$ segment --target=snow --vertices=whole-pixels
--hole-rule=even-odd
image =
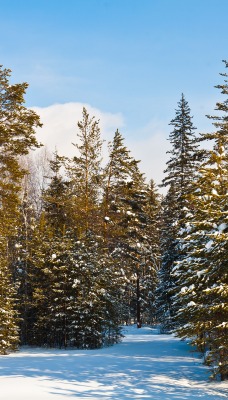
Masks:
[[[188,307],[194,306],[197,304],[193,301],[192,301],[188,303],[187,306]]]
[[[126,211],[126,214],[130,216],[135,216],[135,214],[130,211]]]
[[[218,228],[219,231],[222,232],[227,228],[227,224],[225,223],[221,223]]]
[[[197,271],[196,273],[198,278],[199,278],[207,272],[208,271],[204,269],[204,270]]]
[[[146,327],[138,329],[134,326],[123,329],[126,335],[120,344],[98,350],[62,350],[30,348],[23,347],[19,352],[4,356],[0,356],[0,400],[65,400],[69,399],[98,400],[133,400],[137,399],[160,400],[189,400],[193,399],[212,400],[227,398],[228,392],[228,385],[224,382],[209,382],[209,368],[204,366],[198,354],[192,351],[187,342],[170,335],[161,335],[154,329]]]
[[[211,249],[212,245],[214,244],[213,240],[210,240],[210,241],[206,243],[205,248],[207,249]]]

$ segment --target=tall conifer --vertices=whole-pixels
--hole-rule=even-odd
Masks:
[[[165,300],[162,286],[166,287],[165,296],[167,303],[162,309],[159,305],[160,310],[159,314],[163,308],[165,314],[159,316],[165,325],[175,327],[175,315],[178,308],[173,301],[175,294],[175,278],[172,272],[176,262],[182,257],[180,250],[178,236],[178,232],[191,206],[187,198],[187,194],[191,192],[193,182],[195,178],[199,162],[199,149],[198,141],[195,134],[195,128],[193,124],[189,106],[183,94],[182,95],[176,113],[175,117],[170,123],[174,128],[170,135],[169,139],[172,147],[169,152],[170,158],[167,163],[167,167],[165,171],[166,175],[162,182],[162,186],[169,186],[170,190],[165,200],[162,232],[161,234],[162,238],[163,256],[160,275],[160,280],[158,293],[160,293],[161,298]],[[169,284],[169,289],[167,286],[167,281]],[[159,298],[158,302],[163,302]],[[165,319],[168,318],[167,325]]]
[[[215,374],[220,374],[222,379],[228,379],[227,361],[228,363],[227,323],[228,311],[227,307],[228,293],[227,265],[228,251],[228,207],[227,203],[228,183],[228,127],[227,116],[228,108],[227,99],[223,102],[218,102],[215,109],[221,112],[220,116],[210,117],[214,122],[215,132],[203,134],[202,139],[213,140],[213,150],[208,152],[206,157],[199,170],[198,178],[194,186],[194,192],[188,197],[193,207],[192,212],[188,214],[181,239],[184,255],[175,272],[180,290],[176,300],[181,306],[177,316],[180,326],[178,333],[181,337],[190,336],[201,351],[211,350],[207,354],[207,362],[215,366]],[[227,97],[228,92],[227,79],[227,74],[220,74],[225,77],[223,85],[216,86]],[[228,62],[224,63],[228,68]]]
[[[101,164],[102,142],[100,134],[99,121],[95,121],[95,117],[90,117],[86,108],[83,108],[82,116],[82,120],[78,122],[78,126],[77,143],[73,145],[77,148],[77,153],[67,166],[67,168],[69,179],[69,193],[72,199],[72,218],[74,218],[78,231],[78,237],[83,238],[92,231],[94,231],[97,225],[99,225],[98,212],[97,213],[100,194],[102,168]]]
[[[124,144],[124,140],[118,129],[114,136],[113,141],[110,145],[110,156],[108,164],[105,170],[105,180],[103,207],[105,226],[104,232],[105,238],[110,255],[115,263],[116,267],[122,281],[122,293],[120,294],[122,301],[122,306],[120,312],[120,318],[122,322],[129,322],[133,319],[140,327],[142,318],[146,322],[151,321],[151,313],[149,310],[153,301],[156,271],[158,265],[157,252],[155,241],[156,231],[155,220],[156,209],[158,201],[156,197],[155,190],[152,183],[150,187],[145,183],[145,179],[138,166],[139,161],[134,159]]]
[[[28,86],[27,83],[17,84],[10,85],[9,81],[11,70],[4,69],[0,65],[0,226],[1,248],[0,273],[1,274],[0,285],[0,301],[2,310],[0,320],[1,330],[0,347],[0,351],[5,352],[15,346],[18,339],[17,332],[17,322],[15,318],[14,297],[15,290],[12,287],[13,269],[12,265],[13,261],[11,255],[13,252],[17,235],[17,228],[19,224],[20,185],[24,172],[20,166],[19,161],[20,156],[28,153],[29,149],[39,147],[35,137],[35,128],[41,125],[38,115],[33,111],[27,109],[24,105],[24,96]]]

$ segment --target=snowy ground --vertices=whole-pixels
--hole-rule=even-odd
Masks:
[[[133,326],[124,331],[126,335],[122,343],[105,349],[85,351],[44,350],[23,348],[20,352],[0,357],[0,400],[68,400],[72,399],[95,400],[132,400],[136,399],[167,400],[188,400],[203,399],[214,400],[228,398],[228,383],[214,382],[209,382],[209,371],[207,367],[203,366],[198,354],[192,352],[187,343],[168,335],[159,335],[155,330],[148,328],[137,329]]]

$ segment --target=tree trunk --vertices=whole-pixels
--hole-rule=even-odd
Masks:
[[[140,301],[140,295],[139,278],[139,274],[137,271],[137,328],[141,328],[141,318]]]

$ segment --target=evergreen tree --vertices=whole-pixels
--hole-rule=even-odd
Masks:
[[[227,324],[228,311],[227,306],[228,281],[227,276],[227,260],[228,250],[227,243],[228,211],[227,204],[228,182],[228,147],[227,100],[216,104],[216,109],[224,114],[219,117],[212,117],[216,131],[201,136],[206,139],[213,140],[214,145],[213,149],[201,165],[193,193],[189,198],[194,208],[188,215],[182,230],[182,247],[184,255],[181,261],[177,264],[175,272],[179,290],[176,300],[181,306],[177,316],[180,327],[177,333],[182,337],[190,336],[201,351],[211,350],[206,357],[209,364],[216,365],[215,374],[220,374],[222,379],[228,379],[228,372],[227,367],[228,361]],[[228,94],[227,80],[225,78],[225,84],[216,86],[226,95]],[[227,77],[227,73],[222,75]]]
[[[149,191],[144,178],[140,172],[138,166],[139,161],[137,161],[131,156],[129,151],[124,144],[122,136],[117,129],[113,141],[110,145],[110,155],[109,162],[105,170],[105,182],[103,206],[103,212],[105,224],[104,231],[104,235],[110,254],[114,261],[118,270],[122,273],[122,279],[123,283],[121,296],[122,300],[122,306],[120,312],[120,319],[124,322],[130,322],[132,318],[141,326],[142,312],[146,317],[148,321],[150,299],[153,299],[152,288],[155,285],[154,272],[157,267],[157,253],[152,254],[151,235],[151,224],[152,204],[148,205],[152,198],[153,191],[152,184]]]
[[[33,343],[38,345],[45,344],[49,346],[59,347],[96,348],[119,341],[120,334],[118,314],[116,311],[118,303],[116,296],[118,289],[118,280],[115,274],[114,266],[110,262],[103,243],[99,235],[98,224],[94,227],[92,217],[99,222],[99,187],[92,170],[96,157],[91,147],[86,153],[85,148],[89,139],[84,140],[79,146],[82,156],[74,159],[74,168],[68,169],[70,181],[65,181],[59,173],[62,163],[61,157],[56,156],[51,163],[53,175],[48,188],[43,193],[43,205],[44,209],[40,221],[40,225],[34,237],[34,247],[35,251],[33,255],[34,269],[34,306],[36,310],[36,319],[33,329]],[[83,181],[82,177],[88,176],[88,182]],[[80,206],[84,207],[80,215]],[[93,119],[85,119],[91,123]],[[91,132],[87,125],[87,131]]]
[[[115,240],[124,235],[124,229],[121,222],[123,217],[126,213],[126,202],[123,202],[127,186],[127,183],[132,181],[132,175],[134,170],[139,162],[134,159],[130,154],[130,152],[124,144],[124,139],[118,130],[116,130],[112,143],[109,143],[109,160],[104,172],[104,180],[103,189],[104,193],[102,205],[102,210],[104,222],[104,236],[108,243],[109,248],[112,250],[116,245]]]
[[[174,128],[169,137],[172,148],[168,153],[171,155],[169,160],[167,162],[167,167],[164,173],[168,175],[162,180],[162,186],[170,186],[172,183],[175,187],[176,195],[176,211],[174,216],[178,222],[183,216],[184,207],[186,206],[186,194],[191,191],[192,182],[195,176],[198,164],[199,147],[197,139],[194,132],[196,128],[193,125],[189,106],[183,94],[182,94],[175,117],[170,123]]]
[[[34,279],[34,302],[37,317],[34,327],[32,344],[59,347],[95,348],[114,343],[118,341],[120,337],[118,314],[116,310],[118,306],[115,295],[118,288],[116,284],[118,280],[115,276],[107,256],[101,244],[91,236],[83,240],[75,240],[70,233],[56,237],[45,219],[40,227],[37,236],[36,250],[33,258],[36,268]]]
[[[158,194],[156,186],[152,179],[147,186],[147,189],[145,199],[145,224],[142,233],[142,242],[147,243],[147,247],[146,254],[144,254],[144,264],[141,275],[141,287],[140,291],[141,307],[141,311],[142,319],[144,323],[152,324],[156,319],[156,310],[155,303],[156,293],[155,293],[158,280],[158,272],[160,268],[160,215],[161,199],[159,194]]]
[[[164,207],[164,214],[162,217],[163,222],[161,235],[162,239],[162,261],[158,294],[160,293],[158,299],[160,320],[162,323],[161,329],[169,329],[175,326],[175,315],[178,308],[173,306],[173,298],[175,295],[175,277],[172,273],[172,270],[175,266],[175,262],[179,260],[182,256],[180,250],[178,238],[178,231],[181,227],[186,215],[192,207],[187,198],[192,189],[192,185],[198,169],[200,153],[198,148],[199,146],[194,132],[196,128],[193,125],[188,104],[183,94],[182,95],[175,117],[170,123],[174,128],[170,135],[169,140],[172,145],[172,149],[168,152],[171,156],[167,163],[167,167],[164,172],[168,175],[162,180],[162,186],[169,186],[170,190],[165,200]],[[168,302],[162,306],[163,300]]]
[[[169,332],[173,329],[174,323],[173,319],[175,314],[173,304],[172,297],[175,293],[175,280],[172,273],[173,264],[178,257],[177,246],[177,224],[173,222],[176,209],[176,192],[173,182],[168,191],[161,204],[161,209],[160,216],[161,220],[160,227],[161,231],[160,240],[161,262],[161,267],[158,273],[158,286],[156,292],[156,313],[160,326],[161,333]]]
[[[109,267],[109,261],[105,253],[107,253],[106,245],[101,239],[101,233],[103,224],[100,205],[102,197],[102,173],[101,160],[102,142],[100,135],[99,121],[95,121],[94,117],[90,118],[87,110],[83,107],[83,116],[82,121],[78,122],[79,133],[78,134],[79,143],[75,145],[78,151],[78,155],[74,157],[71,163],[67,165],[67,169],[69,178],[69,196],[71,199],[69,211],[71,218],[71,225],[76,231],[78,240],[81,244],[78,251],[83,253],[82,260],[87,259],[84,266],[81,260],[77,265],[84,270],[83,275],[87,274],[87,279],[82,281],[86,283],[83,289],[89,296],[94,285],[98,289],[102,278],[109,273],[105,289],[103,280],[102,289],[108,296],[106,301],[100,301],[100,308],[85,310],[88,313],[87,324],[79,324],[84,338],[87,325],[91,328],[90,338],[90,346],[98,346],[108,339],[105,333],[109,332],[110,342],[119,339],[111,339],[110,329],[106,330],[107,325],[106,306],[112,311],[113,321],[110,314],[109,326],[112,326],[112,331],[118,331],[117,317],[117,313],[113,311],[114,301],[110,302],[107,299],[113,297],[111,286],[108,290],[109,282],[116,282],[115,269],[113,265]],[[90,325],[92,320],[96,318],[97,312],[97,321],[100,321],[99,311],[102,314],[106,323],[99,324],[94,331]],[[92,333],[98,332],[99,340],[95,340]],[[82,298],[90,304],[91,300],[87,299],[83,295]],[[99,295],[94,288],[94,293],[99,299]],[[115,290],[119,290],[117,284]],[[99,300],[95,303],[99,306]],[[81,322],[84,322],[82,317]],[[86,345],[89,346],[89,341]],[[82,308],[81,312],[84,312]]]
[[[1,252],[0,271],[1,275],[0,290],[0,300],[2,309],[0,323],[1,327],[1,334],[0,351],[6,352],[15,346],[18,341],[17,328],[17,321],[15,317],[15,301],[14,299],[15,289],[12,289],[13,270],[12,265],[13,261],[11,256],[17,235],[17,228],[19,224],[19,218],[20,190],[21,182],[24,172],[21,168],[19,162],[19,157],[28,153],[29,149],[39,147],[35,137],[35,127],[41,126],[39,118],[36,113],[28,109],[23,105],[24,101],[24,95],[28,86],[27,83],[17,84],[10,85],[9,80],[11,70],[3,69],[1,65],[0,70],[0,224]]]
[[[33,241],[33,253],[31,254],[33,278],[33,295],[35,312],[36,316],[32,331],[31,342],[40,345],[44,344],[50,346],[67,347],[71,338],[70,333],[72,326],[72,304],[75,303],[74,291],[72,287],[75,276],[74,271],[74,263],[72,255],[74,244],[74,236],[70,228],[69,219],[67,214],[68,184],[61,176],[59,172],[62,165],[62,159],[55,153],[54,159],[50,161],[52,175],[50,183],[48,187],[43,194],[43,212],[41,215],[40,222],[36,229]]]
[[[89,114],[85,108],[83,108],[83,112],[82,121],[77,122],[79,131],[77,137],[80,142],[74,145],[78,151],[78,155],[74,156],[70,163],[68,163],[67,168],[70,183],[69,190],[69,194],[72,199],[72,216],[74,219],[74,223],[77,227],[78,231],[78,236],[82,238],[87,235],[90,231],[94,231],[95,227],[99,225],[98,210],[98,205],[100,196],[101,180],[102,173],[101,160],[102,142],[100,135],[99,121],[96,121],[94,117],[90,118]]]
[[[59,156],[56,151],[52,160],[50,160],[50,183],[47,188],[43,192],[42,196],[43,206],[43,210],[45,213],[48,222],[52,230],[54,235],[58,237],[62,237],[70,223],[70,217],[67,213],[68,197],[68,192],[69,182],[65,179],[61,175],[60,171],[63,166],[64,158]]]
[[[10,350],[15,350],[17,347],[19,339],[18,328],[18,316],[16,312],[15,297],[15,288],[12,282],[12,277],[9,270],[8,259],[8,254],[6,245],[5,240],[1,239],[0,244],[0,261],[1,265],[0,272],[0,333],[0,354],[6,354]]]

